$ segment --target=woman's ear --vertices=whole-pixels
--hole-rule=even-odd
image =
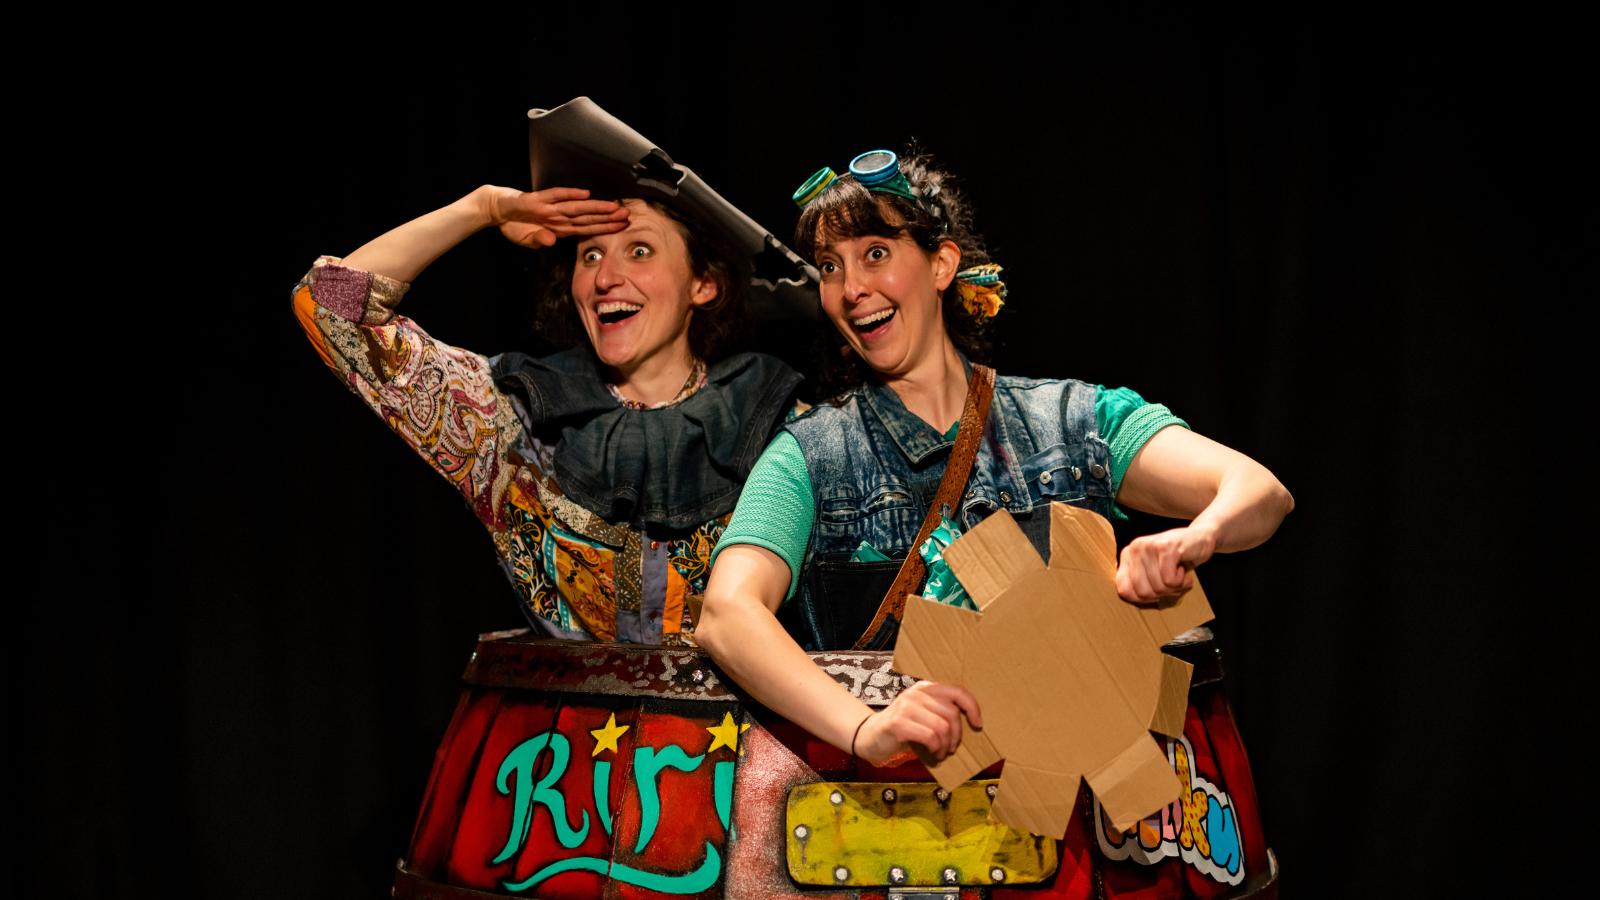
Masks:
[[[700,307],[709,304],[719,296],[721,289],[717,279],[709,272],[702,276],[692,277],[690,299],[692,306]]]
[[[949,286],[960,267],[961,257],[961,251],[959,247],[954,241],[946,239],[933,251],[932,256],[934,281],[938,290],[942,292]]]

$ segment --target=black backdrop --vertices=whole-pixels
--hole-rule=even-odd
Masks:
[[[9,789],[22,852],[9,875],[24,895],[376,896],[386,891],[476,632],[520,624],[486,538],[459,500],[325,373],[289,315],[288,290],[317,253],[340,253],[483,182],[526,185],[524,109],[589,94],[783,236],[794,220],[787,193],[816,167],[914,138],[960,174],[1013,293],[999,330],[1002,371],[1130,385],[1275,470],[1299,506],[1268,546],[1206,566],[1240,725],[1254,761],[1267,831],[1297,897],[1463,892],[1564,874],[1543,848],[1554,824],[1523,801],[1549,797],[1554,742],[1537,736],[1540,722],[1566,722],[1579,701],[1553,689],[1575,622],[1537,573],[1582,561],[1553,550],[1574,500],[1557,457],[1584,438],[1567,371],[1540,369],[1576,347],[1575,293],[1558,276],[1592,234],[1590,157],[1576,139],[1586,85],[1555,24],[1535,37],[1482,21],[1469,31],[1333,21],[1267,28],[1181,16],[1041,18],[997,28],[959,23],[960,46],[927,34],[797,22],[787,31],[723,34],[599,13],[563,24],[501,22],[478,62],[423,53],[421,32],[393,43],[311,28],[267,56],[217,49],[155,71],[158,101],[101,114],[143,145],[118,241],[151,246],[104,283],[118,309],[74,398],[107,397],[121,414],[73,438],[91,489],[48,520],[57,541],[25,564],[50,576],[26,604],[17,663],[22,769]],[[486,233],[469,240],[419,278],[405,309],[442,339],[483,351],[544,348],[530,326],[539,258]],[[614,33],[588,45],[568,37],[602,25]]]

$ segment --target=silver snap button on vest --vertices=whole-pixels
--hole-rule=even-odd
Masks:
[[[1050,484],[1052,480],[1052,476],[1050,472],[1044,472],[1039,477],[1040,484],[1046,485]]]
[[[1074,466],[1071,469],[1072,475],[1074,480],[1081,480],[1082,476],[1082,471],[1080,467]]]
[[[1007,503],[1011,502],[1012,498],[1010,494],[1005,491],[1001,491],[1000,498],[1003,503]]]
[[[1094,478],[1101,479],[1106,476],[1106,470],[1104,466],[1098,463],[1094,463],[1091,467],[1090,471]]]

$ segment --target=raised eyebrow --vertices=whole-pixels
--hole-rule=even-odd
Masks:
[[[632,224],[621,232],[618,232],[619,236],[636,234],[641,233],[648,233],[659,238],[662,233],[654,223],[648,222],[640,222],[637,224]]]

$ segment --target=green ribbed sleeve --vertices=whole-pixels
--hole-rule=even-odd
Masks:
[[[1160,430],[1171,425],[1188,428],[1187,423],[1175,416],[1166,405],[1147,403],[1136,391],[1125,387],[1113,389],[1098,385],[1095,402],[1095,416],[1100,435],[1108,443],[1111,457],[1113,497],[1118,491],[1128,467],[1146,443]]]
[[[750,544],[762,547],[778,555],[790,568],[790,583],[785,602],[795,594],[814,519],[814,503],[809,475],[800,445],[792,435],[785,431],[776,436],[753,467],[732,517],[712,555],[712,566],[723,548],[735,544]]]

